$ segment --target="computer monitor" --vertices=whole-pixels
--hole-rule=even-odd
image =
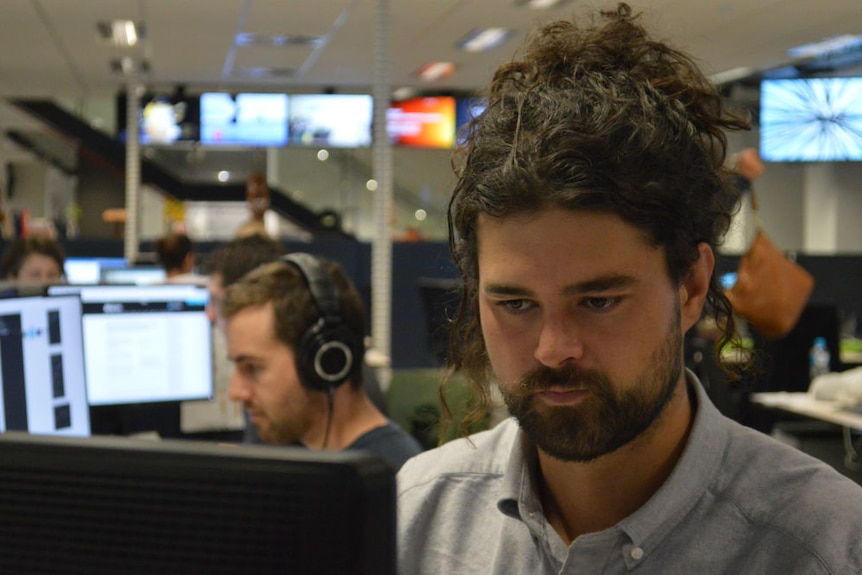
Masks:
[[[213,393],[212,338],[211,324],[205,312],[208,294],[205,287],[188,285],[162,285],[133,286],[111,285],[77,286],[49,286],[48,295],[78,293],[83,305],[83,342],[89,404],[96,406],[178,401],[211,398]]]
[[[33,297],[17,297],[0,300],[0,383],[2,408],[0,412],[0,431],[14,430],[31,433],[82,436],[88,436],[91,432],[85,380],[81,322],[82,312],[80,299],[74,296],[52,297],[37,296]]]
[[[117,437],[63,438],[0,434],[0,572],[104,575],[161,573],[173,575],[197,574],[278,573],[301,575],[395,575],[395,471],[377,456],[363,451],[321,452],[298,448],[255,445],[236,446],[179,440],[157,441]]]
[[[108,284],[131,285],[148,285],[164,283],[166,279],[166,272],[163,268],[154,266],[133,266],[135,267],[117,268],[102,268],[100,275],[100,283]]]
[[[67,283],[72,284],[99,284],[102,280],[102,274],[110,270],[121,270],[127,268],[127,263],[124,257],[67,257],[64,263],[64,273]]]

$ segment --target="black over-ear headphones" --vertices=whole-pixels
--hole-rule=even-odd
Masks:
[[[329,391],[345,382],[355,371],[357,366],[362,360],[362,341],[353,334],[343,322],[337,289],[328,271],[319,259],[309,253],[293,253],[283,256],[283,261],[295,267],[300,273],[308,287],[312,300],[318,311],[319,319],[310,326],[301,337],[296,352],[297,371],[301,382],[311,389]]]

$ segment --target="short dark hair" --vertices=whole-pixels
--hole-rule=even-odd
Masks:
[[[613,213],[643,232],[646,240],[664,251],[668,275],[676,284],[683,280],[699,256],[698,243],[705,242],[714,248],[726,232],[737,204],[737,195],[724,164],[727,146],[725,130],[749,128],[747,113],[729,109],[719,93],[688,55],[649,37],[628,5],[620,3],[615,11],[601,11],[601,22],[582,27],[571,21],[552,22],[532,36],[517,59],[498,68],[489,87],[486,109],[468,124],[464,141],[452,158],[458,180],[448,207],[450,246],[463,280],[461,306],[451,330],[449,359],[453,370],[460,370],[476,383],[487,378],[489,366],[478,316],[477,220],[480,214],[498,218],[556,208]],[[713,273],[706,302],[726,329],[722,342],[732,337],[734,327],[730,306]],[[478,389],[487,401],[487,388]]]
[[[275,337],[293,350],[297,350],[303,334],[320,319],[320,314],[304,278],[295,266],[282,261],[275,261],[258,267],[227,288],[220,312],[226,320],[247,307],[264,305],[272,301],[274,312]],[[366,317],[361,297],[338,263],[319,258],[323,267],[329,273],[337,294],[342,323],[358,342],[362,342],[365,335]],[[362,356],[354,359],[354,368],[350,375],[351,384],[355,389],[362,386]]]
[[[212,254],[207,263],[207,271],[211,274],[216,273],[221,276],[222,286],[225,288],[237,281],[250,271],[261,265],[278,259],[287,251],[278,241],[258,234],[234,239],[222,246]]]
[[[5,249],[2,262],[2,276],[6,279],[17,277],[26,258],[31,254],[36,253],[52,258],[58,265],[63,274],[65,259],[65,254],[63,249],[55,239],[41,236],[33,237],[16,237],[9,242]]]
[[[184,233],[175,232],[157,239],[154,246],[160,266],[167,271],[178,270],[182,270],[186,257],[193,252],[193,244],[189,236]]]

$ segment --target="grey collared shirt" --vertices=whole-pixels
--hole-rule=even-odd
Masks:
[[[400,575],[563,574],[607,574],[628,573],[667,575],[726,574],[731,575],[862,574],[862,488],[829,466],[766,435],[737,424],[717,411],[694,376],[688,373],[689,384],[695,389],[698,407],[688,442],[676,467],[662,487],[637,511],[605,531],[581,535],[567,547],[545,518],[531,478],[535,465],[535,454],[514,420],[507,420],[491,430],[472,436],[472,445],[462,438],[409,460],[398,474],[399,566]]]

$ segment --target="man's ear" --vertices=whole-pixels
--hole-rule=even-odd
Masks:
[[[707,243],[702,242],[698,244],[699,257],[692,265],[679,287],[679,300],[683,334],[689,329],[700,319],[709,289],[715,262],[713,251]]]

